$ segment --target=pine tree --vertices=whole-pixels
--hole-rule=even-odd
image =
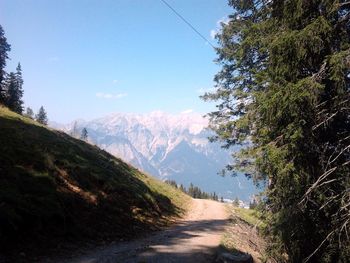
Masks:
[[[4,87],[3,91],[4,97],[4,104],[12,110],[20,114],[22,114],[23,110],[23,103],[22,99],[23,93],[23,87],[22,89],[23,83],[22,72],[20,63],[18,63],[18,65],[16,69],[16,73],[11,72],[7,77],[4,82]]]
[[[84,127],[82,130],[80,138],[81,138],[81,139],[86,141],[88,137],[88,132],[86,128]]]
[[[249,203],[249,208],[252,209],[256,209],[257,205],[258,205],[255,199]]]
[[[188,194],[192,197],[194,197],[194,187],[192,183],[190,183],[190,185],[188,189]]]
[[[26,111],[24,115],[29,118],[33,119],[34,118],[34,114],[33,110],[29,107],[28,108],[27,106]]]
[[[235,165],[226,166],[229,170],[241,169],[250,174],[256,182],[267,183],[265,216],[269,221],[265,230],[269,237],[269,252],[281,262],[288,260],[283,255],[287,253],[289,262],[345,262],[350,256],[350,241],[349,236],[350,226],[350,178],[350,147],[350,102],[350,24],[350,2],[345,0],[292,0],[286,1],[230,0],[229,4],[233,7],[234,12],[217,37],[220,46],[217,49],[218,61],[223,69],[214,77],[217,84],[215,92],[205,94],[202,99],[218,101],[218,110],[209,114],[211,128],[217,133],[211,140],[221,140],[226,147],[250,141],[252,146],[245,149],[235,158]]]
[[[237,206],[238,208],[239,204],[239,199],[236,197],[233,202],[233,205]]]
[[[186,188],[182,185],[184,184],[180,184],[180,190],[185,193],[186,193]]]
[[[73,128],[71,132],[71,136],[77,138],[78,138],[78,130],[77,121],[75,121],[73,125]]]
[[[4,31],[1,25],[0,26],[0,104],[5,104],[5,97],[6,97],[4,93],[5,85],[4,81],[6,76],[5,68],[6,66],[6,61],[9,57],[8,58],[8,53],[11,49],[11,47],[7,42]]]
[[[6,96],[6,101],[5,105],[10,109],[20,114],[22,114],[23,110],[23,103],[22,99],[21,99],[23,95],[22,84],[23,82],[21,78],[20,67],[21,66],[19,66],[16,73],[11,72],[8,76],[7,80],[6,81]]]
[[[23,111],[23,103],[22,99],[24,91],[23,90],[23,85],[24,81],[23,80],[21,64],[19,62],[16,68],[16,71],[15,76],[16,74],[17,90],[17,97],[18,95],[17,102],[17,106],[18,110],[17,112],[21,114]]]
[[[36,121],[42,124],[47,125],[48,121],[47,114],[43,107],[44,106],[41,106],[38,112],[35,117]]]

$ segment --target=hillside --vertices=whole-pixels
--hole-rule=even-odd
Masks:
[[[189,197],[152,177],[144,174],[115,157],[97,147],[71,137],[64,133],[44,127],[29,119],[16,114],[0,106],[0,240],[1,252],[24,251],[35,254],[37,248],[55,248],[60,242],[92,239],[97,240],[105,240],[130,237],[145,230],[157,228],[168,223],[171,217],[181,214],[185,209],[184,204],[189,203]]]

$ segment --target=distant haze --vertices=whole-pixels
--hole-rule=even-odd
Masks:
[[[140,169],[159,178],[173,180],[188,187],[191,182],[207,192],[215,192],[220,196],[232,199],[236,197],[247,202],[253,194],[257,192],[251,180],[246,179],[244,175],[240,174],[236,177],[222,177],[218,174],[231,160],[230,152],[221,148],[218,143],[210,143],[207,138],[214,133],[206,128],[208,121],[199,114],[188,112],[176,115],[169,114],[158,111],[147,114],[126,114],[116,113],[90,121],[79,120],[66,125],[52,124],[57,128],[62,129],[69,133],[73,133],[75,122],[77,137],[83,127],[87,128],[90,142],[134,165]]]

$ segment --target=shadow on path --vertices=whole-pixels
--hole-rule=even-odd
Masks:
[[[89,263],[136,262],[200,262],[212,262],[219,245],[221,236],[225,229],[228,223],[228,219],[219,219],[215,220],[183,221],[171,228],[154,234],[148,237],[141,239],[135,241],[111,245],[102,249],[97,250],[91,254],[84,256],[77,260],[70,261],[73,263]],[[68,259],[63,262],[69,262]]]

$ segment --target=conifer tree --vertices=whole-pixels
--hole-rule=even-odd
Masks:
[[[84,127],[82,130],[80,138],[83,140],[87,140],[88,136],[88,132],[86,128]]]
[[[193,197],[194,197],[194,186],[191,182],[190,185],[188,189],[188,194]]]
[[[234,205],[238,207],[239,205],[239,201],[238,197],[236,197],[233,202]]]
[[[16,74],[17,88],[18,100],[18,104],[22,110],[23,112],[23,103],[22,99],[24,91],[23,90],[23,82],[24,84],[22,73],[22,68],[20,63],[19,62],[16,68],[16,71],[15,76]]]
[[[350,128],[350,69],[350,2],[345,0],[291,0],[287,1],[269,0],[230,0],[229,4],[234,8],[229,23],[223,25],[222,31],[217,35],[219,45],[217,62],[223,67],[215,77],[217,91],[203,95],[204,100],[213,100],[218,102],[218,110],[209,114],[211,127],[216,133],[212,140],[221,140],[226,147],[250,141],[252,145],[236,156],[235,165],[227,166],[228,170],[241,169],[250,174],[256,182],[267,183],[265,216],[269,221],[265,230],[269,237],[269,253],[276,258],[278,262],[288,261],[293,262],[346,262],[350,257],[350,240],[348,234],[350,230],[350,178]]]
[[[186,188],[182,185],[184,184],[180,184],[180,190],[185,193],[186,193]]]
[[[5,105],[10,109],[20,114],[22,114],[23,110],[23,103],[22,98],[23,94],[22,85],[23,82],[21,78],[21,74],[17,72],[15,73],[11,72],[8,76],[6,83],[7,87],[6,88],[6,101]],[[16,69],[20,71],[20,67]]]
[[[255,199],[252,199],[254,200],[249,203],[249,208],[252,209],[256,209],[257,205],[258,205]]]
[[[47,125],[48,121],[47,115],[46,111],[45,111],[43,106],[41,106],[38,112],[35,117],[36,121],[42,124]]]
[[[77,121],[75,121],[73,125],[73,128],[71,132],[71,136],[77,138],[78,138],[79,134],[78,132],[78,128]]]
[[[5,104],[6,100],[5,102],[6,97],[4,92],[5,86],[4,79],[5,81],[6,74],[5,69],[6,65],[6,61],[9,57],[8,58],[8,53],[11,49],[11,47],[7,42],[4,31],[1,25],[0,26],[0,103]]]
[[[32,119],[34,118],[34,114],[33,110],[29,107],[26,108],[25,116]]]

